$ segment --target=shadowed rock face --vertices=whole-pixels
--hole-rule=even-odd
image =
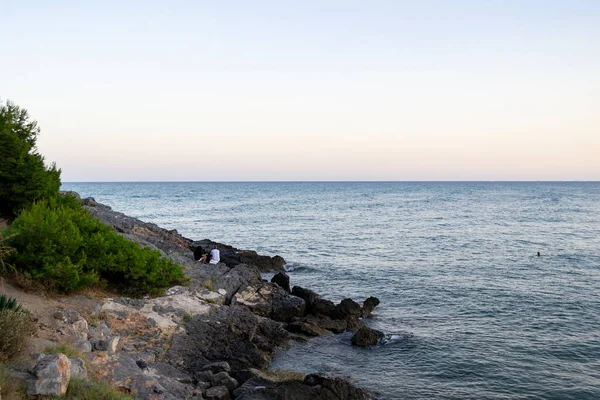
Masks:
[[[250,379],[233,392],[236,400],[265,400],[280,399],[311,400],[335,400],[339,399],[352,400],[367,400],[370,398],[368,393],[356,387],[344,379],[338,378],[330,378],[317,375],[307,375],[303,382],[295,381],[274,382],[258,377]]]
[[[370,328],[366,326],[361,326],[354,334],[351,339],[351,343],[356,346],[360,346],[364,347],[369,346],[375,346],[384,336],[383,332]]]
[[[244,307],[234,306],[216,308],[214,313],[194,318],[185,325],[185,333],[178,333],[174,335],[171,347],[166,356],[170,364],[182,369],[191,373],[201,369],[206,364],[217,361],[227,361],[233,370],[252,368],[266,368],[270,363],[272,354],[280,347],[287,344],[289,335],[280,323],[264,318],[259,317]]]
[[[244,250],[238,249],[232,246],[220,243],[208,239],[204,239],[199,241],[195,241],[190,244],[190,248],[197,253],[200,247],[205,253],[215,246],[220,252],[220,258],[221,262],[226,264],[230,268],[240,264],[247,264],[256,266],[261,272],[278,271],[284,271],[285,260],[279,256],[272,257],[258,254],[254,251],[250,250]]]

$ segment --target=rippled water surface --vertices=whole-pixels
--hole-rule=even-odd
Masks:
[[[272,255],[282,255],[290,266],[292,284],[308,287],[335,301],[348,297],[360,301],[373,294],[382,301],[369,325],[388,334],[386,343],[371,349],[352,348],[348,334],[318,338],[278,356],[271,367],[304,371],[323,371],[347,375],[387,399],[600,399],[600,183],[65,183],[62,189],[73,190],[109,205],[116,210],[182,233],[193,239],[207,238]]]

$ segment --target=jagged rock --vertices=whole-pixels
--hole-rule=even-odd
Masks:
[[[319,327],[327,330],[337,334],[345,332],[348,328],[348,323],[344,320],[334,320],[327,317],[310,315],[303,319],[304,322],[310,323]]]
[[[224,371],[216,374],[212,376],[211,382],[213,386],[224,386],[231,392],[239,386],[237,381],[226,372]]]
[[[272,283],[276,283],[278,285],[283,289],[288,292],[291,292],[290,285],[290,279],[288,275],[284,272],[279,272],[272,277],[271,281]]]
[[[355,302],[351,299],[343,299],[339,304],[335,306],[332,312],[332,318],[335,319],[346,320],[348,324],[349,329],[356,327],[359,323],[359,319],[361,315],[361,306]]]
[[[67,390],[71,375],[71,362],[67,356],[63,354],[57,354],[46,356],[38,360],[32,371],[33,378],[27,381],[27,393],[31,395],[38,395],[61,396],[65,394]]]
[[[206,239],[199,241],[195,241],[190,244],[191,249],[196,249],[201,246],[205,250],[216,246],[220,253],[221,262],[232,268],[239,264],[246,264],[256,266],[261,272],[276,271],[284,271],[283,266],[285,265],[285,261],[282,257],[278,256],[271,257],[257,254],[256,252],[248,250],[240,250],[228,245],[215,242],[208,239]]]
[[[87,321],[74,309],[57,310],[54,314],[54,317],[57,321],[57,331],[62,334],[80,340],[87,339],[89,329]]]
[[[88,353],[92,351],[92,344],[87,340],[78,340],[72,343],[73,348],[74,348],[84,353]]]
[[[264,368],[269,364],[273,351],[286,344],[289,336],[281,324],[274,321],[256,316],[244,307],[234,305],[229,307],[217,307],[213,313],[208,315],[195,317],[186,324],[186,334],[175,333],[172,344],[165,357],[168,363],[178,368],[193,374],[208,363],[218,361],[227,361],[234,370],[245,369],[249,367]]]
[[[242,305],[249,308],[252,312],[258,315],[270,318],[277,321],[286,322],[293,320],[294,318],[304,316],[305,312],[305,302],[301,299],[288,293],[278,285],[271,283],[263,283],[258,285],[248,286],[240,292],[236,293],[232,300],[232,304]]]
[[[208,388],[206,392],[206,396],[207,400],[228,400],[230,399],[229,392],[228,388],[224,386],[215,386],[215,387]]]
[[[319,327],[319,326],[309,322],[299,321],[288,324],[287,329],[293,332],[298,332],[306,334],[312,336],[319,336],[332,334],[332,332],[323,328]]]
[[[109,337],[104,339],[92,338],[90,342],[94,351],[106,351],[109,353],[113,353],[117,352],[120,338],[118,335],[113,337]]]
[[[320,298],[313,301],[310,311],[312,314],[325,316],[327,317],[331,317],[335,306],[333,302]]]
[[[313,375],[308,375],[303,382],[295,381],[274,382],[263,378],[254,378],[250,379],[233,392],[236,400],[262,400],[283,399],[306,400],[368,400],[370,397],[368,393],[361,389],[356,387],[349,382],[342,378],[330,378]]]
[[[227,362],[223,361],[217,361],[219,362],[210,363],[203,366],[201,369],[205,371],[208,370],[215,374],[221,372],[228,372],[232,371],[230,366]]]
[[[308,313],[312,312],[312,308],[313,304],[316,300],[320,298],[318,294],[311,290],[303,288],[295,285],[292,289],[291,294],[298,297],[302,298],[306,304],[306,309]]]
[[[71,378],[87,379],[87,368],[86,368],[84,360],[80,358],[69,358],[69,359],[71,363],[71,370],[70,374]]]
[[[366,326],[363,326],[357,330],[352,337],[351,340],[352,345],[359,346],[375,346],[384,336],[383,332],[370,328]]]
[[[362,307],[361,314],[362,318],[366,318],[370,316],[375,307],[380,304],[380,302],[378,298],[374,297],[368,297],[364,302]]]
[[[241,385],[250,379],[259,376],[257,373],[257,370],[253,369],[245,369],[243,370],[232,371],[231,376],[237,380],[239,385]]]

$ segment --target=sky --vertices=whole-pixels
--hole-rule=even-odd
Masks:
[[[41,127],[37,150],[62,169],[62,182],[95,181],[315,181],[600,180],[600,1],[473,0],[363,1],[59,1],[0,0],[0,100],[9,100],[28,110]]]

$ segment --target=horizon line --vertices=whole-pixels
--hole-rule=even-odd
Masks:
[[[600,183],[600,180],[240,180],[200,181],[185,180],[179,181],[175,180],[171,181],[163,181],[142,180],[138,181],[67,181],[61,182],[61,184],[72,183]]]

